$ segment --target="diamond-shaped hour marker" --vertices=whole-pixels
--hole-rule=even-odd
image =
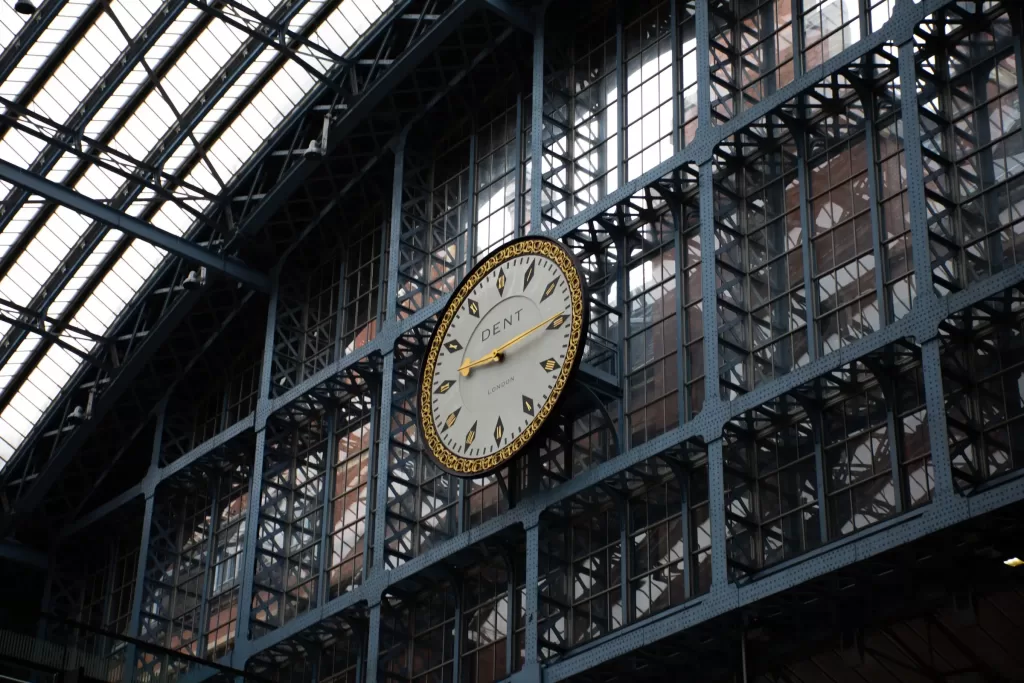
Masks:
[[[453,426],[456,421],[461,408],[457,408],[445,419],[444,426],[441,432],[446,432],[449,428]]]
[[[543,369],[548,372],[552,372],[560,367],[559,363],[553,358],[550,358],[540,363],[540,364]]]
[[[535,273],[535,263],[531,261],[530,265],[526,271],[524,276],[524,280],[523,289],[526,290],[533,278]]]
[[[499,417],[496,424],[494,431],[494,436],[496,445],[500,445],[502,438],[504,434],[503,425],[500,417]]]
[[[503,295],[506,283],[506,276],[503,270],[504,269],[500,269],[497,279],[497,287],[500,295],[504,296]]]
[[[533,400],[523,394],[522,398],[523,412],[533,417],[535,413],[535,405]]]
[[[465,444],[466,448],[469,448],[472,444],[475,438],[476,434],[477,422],[475,422],[470,428],[466,435]]]
[[[557,277],[549,283],[545,288],[542,295],[541,302],[542,302],[551,296],[555,291],[558,284],[558,279]]]
[[[475,317],[479,318],[479,304],[474,300],[470,299],[468,302],[468,310],[470,314]]]
[[[552,320],[547,329],[553,330],[561,327],[567,320],[567,316],[561,315]]]
[[[451,352],[457,352],[463,348],[460,343],[456,340],[452,340],[443,344],[447,350]]]
[[[446,380],[437,387],[436,392],[440,394],[444,394],[454,385],[454,381],[450,380]]]

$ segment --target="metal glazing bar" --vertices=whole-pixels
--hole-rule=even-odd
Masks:
[[[543,209],[543,145],[544,125],[543,121],[544,103],[545,15],[546,4],[536,7],[534,21],[532,67],[531,106],[531,183],[530,224],[528,232],[537,233],[542,230]]]
[[[71,189],[13,165],[9,162],[0,160],[0,178],[82,214],[183,258],[224,274],[260,291],[269,291],[269,281],[266,275],[250,268],[236,259],[225,254],[218,255],[183,238],[170,234],[132,216],[122,213]]]
[[[884,324],[889,319],[890,309],[885,290],[885,265],[887,261],[883,252],[881,219],[879,210],[880,190],[878,182],[876,136],[874,117],[875,107],[875,98],[873,93],[864,93],[862,99],[865,115],[864,125],[865,145],[869,202],[869,210],[872,245],[876,267],[874,269],[874,280],[880,323]]]
[[[523,100],[521,94],[516,97],[515,139],[515,165],[513,211],[513,239],[522,236],[522,204],[523,148],[523,138],[522,134],[523,122]]]
[[[467,207],[469,219],[468,219],[466,244],[465,249],[465,258],[457,260],[463,264],[462,277],[472,269],[475,259],[477,222],[476,195],[477,160],[478,148],[478,137],[475,133],[470,136],[469,144],[468,187]]]
[[[324,475],[325,479],[323,488],[320,537],[320,553],[317,571],[317,591],[315,599],[315,606],[323,605],[329,594],[327,587],[329,580],[329,559],[332,555],[331,545],[332,541],[330,533],[333,527],[332,497],[335,489],[334,472],[334,464],[337,451],[336,422],[336,411],[330,411],[325,422],[328,431],[324,457]],[[371,434],[370,443],[373,443],[373,427],[371,422]],[[363,572],[367,564],[363,561]],[[368,535],[364,533],[364,540]],[[364,560],[366,555],[364,551]]]
[[[820,355],[820,346],[815,312],[819,310],[818,299],[813,277],[812,231],[813,225],[810,219],[809,196],[811,192],[809,173],[807,168],[806,129],[802,125],[792,128],[798,157],[796,161],[799,190],[799,215],[802,227],[801,244],[800,244],[805,295],[805,309],[808,359],[813,361]],[[805,111],[806,104],[801,97],[800,108]]]

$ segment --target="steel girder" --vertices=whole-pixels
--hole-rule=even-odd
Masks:
[[[341,82],[347,82],[354,92],[352,105],[343,107],[336,103],[328,108],[332,111],[343,111],[331,135],[328,152],[339,143],[339,136],[349,130],[377,104],[461,23],[464,18],[480,9],[476,1],[454,3],[448,10],[438,14],[441,9],[432,1],[419,6],[411,2],[403,3],[361,42],[357,57],[364,55],[370,59],[355,59],[340,77]],[[267,168],[249,166],[247,172],[259,174],[258,182],[265,183],[284,176],[280,184],[274,186],[273,193],[261,193],[261,197],[254,199],[251,192],[245,196],[244,207],[267,207],[264,212],[244,217],[244,221],[232,223],[239,228],[224,247],[228,251],[233,245],[250,246],[242,236],[261,228],[273,211],[269,206],[278,204],[304,175],[308,175],[320,162],[305,159],[299,152],[304,146],[297,135],[288,136],[287,131],[305,126],[319,130],[323,115],[315,108],[316,96],[306,98],[298,111],[280,127],[272,143],[265,146],[252,165],[272,161],[286,164],[279,174],[267,177]],[[15,468],[8,466],[4,476],[21,484],[8,495],[12,505],[24,491],[25,477],[11,475]],[[49,417],[45,417],[14,458],[23,459],[40,433],[47,433],[42,426]],[[71,391],[67,391],[63,400],[54,404],[47,415],[54,416],[69,409]],[[272,154],[273,144],[283,141],[289,151],[283,156]],[[76,430],[90,430],[100,415],[94,412],[92,417]],[[367,163],[372,163],[380,155],[380,148],[375,148]],[[307,114],[316,120],[315,127],[302,120]],[[352,170],[357,178],[366,168],[360,167]],[[408,23],[404,30],[396,31],[395,24]],[[69,453],[50,464],[64,463]],[[431,101],[425,94],[420,102]],[[239,73],[247,62],[238,65]],[[246,174],[239,174],[244,184]],[[47,487],[53,482],[47,478]],[[407,115],[414,116],[415,110]]]
[[[158,247],[173,255],[225,275],[261,292],[270,292],[269,278],[264,274],[250,268],[233,257],[222,254],[218,255],[195,243],[159,229],[150,224],[118,211],[66,187],[4,161],[0,161],[0,178],[53,202],[62,205],[131,236]]]

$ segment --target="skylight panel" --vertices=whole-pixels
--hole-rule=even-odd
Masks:
[[[0,83],[0,97],[11,99],[16,98],[44,61],[63,40],[75,23],[85,12],[91,3],[81,0],[68,0],[55,17],[28,49],[8,78]]]
[[[197,185],[219,191],[221,181],[235,176],[282,120],[317,85],[317,79],[296,62],[287,60],[216,141],[204,140],[280,53],[274,48],[261,46],[259,54],[195,129],[196,138],[203,140],[220,181],[203,160],[189,171],[188,179]],[[176,122],[175,110],[182,112],[189,107],[248,38],[247,34],[214,19],[162,80],[173,109],[155,88],[114,137],[110,146],[136,158],[145,159]],[[82,362],[79,357],[54,344],[27,378],[22,390],[0,414],[0,464],[9,458]],[[72,324],[102,336],[166,256],[165,252],[149,245],[132,241],[73,317]],[[25,250],[32,260],[21,266],[25,282],[39,280],[56,267],[91,224],[86,218],[59,207],[50,222]],[[338,9],[313,32],[311,40],[331,51],[342,53],[392,4],[370,0],[344,0]],[[109,232],[55,298],[47,314],[59,316],[90,281],[111,250],[128,238],[116,231]],[[122,82],[86,128],[90,137],[102,134],[123,103],[147,81],[141,64]],[[92,166],[74,189],[107,200],[124,184],[121,175]],[[199,11],[188,7],[146,55],[152,67],[193,23],[199,19]],[[192,216],[180,206],[164,202],[150,222],[172,234],[184,234],[194,223]],[[6,385],[40,342],[39,335],[28,335],[18,347],[10,364],[0,370],[0,389]],[[187,139],[167,158],[166,171],[175,172],[194,154],[193,140]],[[313,1],[298,10],[289,22],[291,30],[308,30],[308,23],[322,3]],[[335,65],[316,52],[302,55],[307,63],[326,72]],[[94,341],[64,332],[64,340],[85,351],[93,349]],[[77,161],[70,156],[61,159],[51,175],[64,178]],[[110,45],[96,49],[98,55],[115,59],[116,33],[106,36]],[[75,97],[84,97],[89,90],[69,79],[61,86]],[[126,211],[139,217],[153,201],[139,198]],[[251,4],[262,15],[271,14],[276,2],[266,0]],[[140,15],[132,14],[133,22],[124,26],[130,31],[144,23]],[[189,205],[204,210],[208,201],[195,199]],[[5,249],[5,235],[0,232],[0,249]],[[24,292],[19,296],[36,296],[38,281],[32,293]],[[62,229],[55,233],[51,227],[60,224]],[[147,189],[142,196],[154,196]]]
[[[0,3],[0,45],[8,46],[13,45],[15,37],[20,31],[27,20],[26,16],[16,12],[13,8],[13,3]]]

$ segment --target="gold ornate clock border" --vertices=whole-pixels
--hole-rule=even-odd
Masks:
[[[538,432],[556,406],[580,360],[586,328],[587,309],[584,304],[583,284],[579,269],[571,253],[561,244],[547,237],[524,237],[500,247],[489,255],[465,278],[444,310],[431,338],[421,369],[419,395],[420,432],[428,452],[441,467],[451,473],[465,477],[482,476],[502,466],[521,451]],[[553,261],[564,274],[569,289],[572,308],[572,325],[566,351],[566,359],[547,401],[524,431],[505,447],[488,456],[475,459],[461,457],[453,452],[442,442],[436,428],[430,408],[432,401],[432,379],[442,342],[456,314],[471,291],[500,264],[517,257],[537,254]]]

